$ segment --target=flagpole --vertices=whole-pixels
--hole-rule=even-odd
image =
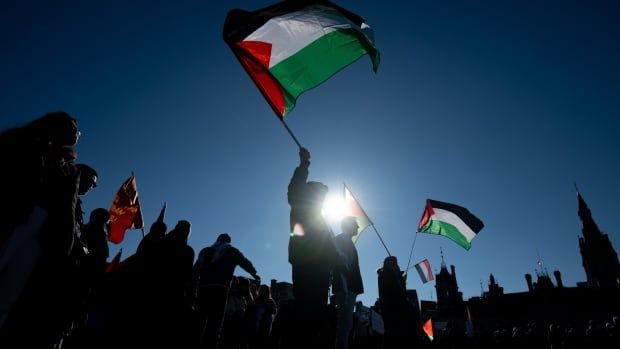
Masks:
[[[278,118],[286,130],[289,134],[300,149],[303,148],[302,146],[292,131],[288,126],[284,120],[284,118],[278,116]]]
[[[144,239],[145,235],[144,229],[142,226],[141,230],[142,234],[142,239]],[[135,175],[133,169],[131,172],[131,177],[134,177],[134,181],[135,179]]]
[[[405,272],[406,274],[409,269],[410,264],[412,257],[412,256],[414,249],[415,244],[417,239],[418,233],[417,231],[415,234],[415,235],[412,246],[410,253],[408,262],[407,267],[405,270]]]
[[[242,66],[250,76],[253,82],[265,99],[276,115],[276,116],[280,121],[299,148],[303,148],[298,140],[291,130],[285,122],[283,116],[278,109],[273,103],[269,97],[258,82],[253,78],[244,61],[234,48],[232,44],[228,43],[235,56],[238,60]],[[257,62],[255,58],[251,57],[254,62],[262,66],[263,63]]]
[[[379,237],[380,241],[388,254],[388,256],[392,256],[384,242],[381,236],[377,230],[374,224],[374,223],[371,222],[371,225],[373,228],[378,237]]]

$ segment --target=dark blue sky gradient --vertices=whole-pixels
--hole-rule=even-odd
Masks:
[[[580,227],[573,181],[577,182],[600,228],[608,234],[617,251],[620,247],[620,182],[620,119],[620,12],[616,1],[355,1],[337,2],[362,16],[373,28],[383,60],[376,76],[366,56],[324,84],[302,96],[287,122],[312,154],[310,179],[325,182],[336,193],[346,181],[404,269],[426,197],[464,205],[486,223],[469,252],[441,236],[419,235],[414,254],[414,263],[427,257],[436,271],[440,265],[439,248],[443,247],[447,264],[455,264],[461,289],[466,297],[480,295],[480,280],[486,285],[491,272],[508,293],[526,289],[523,273],[534,273],[538,250],[547,269],[560,269],[568,286],[585,279],[577,244]],[[229,8],[257,9],[271,1],[10,1],[0,4],[0,104],[3,108],[0,128],[18,126],[49,111],[64,110],[77,117],[83,134],[78,146],[79,160],[99,169],[100,185],[84,199],[86,210],[109,206],[118,187],[134,170],[137,178],[146,223],[155,219],[164,200],[168,202],[167,221],[171,227],[179,219],[189,219],[194,226],[190,242],[196,251],[212,242],[220,232],[229,232],[234,242],[255,265],[263,279],[291,280],[287,259],[288,225],[287,184],[298,161],[297,149],[220,36],[223,22]],[[366,291],[360,298],[368,305],[377,298],[376,272],[386,253],[370,228],[357,242]],[[430,299],[434,284],[421,285],[418,276],[412,273],[407,286],[418,289],[421,299]],[[130,230],[123,245],[126,256],[133,252],[142,234]]]

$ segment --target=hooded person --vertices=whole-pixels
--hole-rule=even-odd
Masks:
[[[219,339],[229,291],[235,268],[239,266],[251,275],[256,280],[260,282],[260,278],[251,262],[236,248],[231,245],[231,238],[228,234],[224,233],[218,236],[214,244],[201,250],[194,266],[194,274],[196,289],[196,307],[201,328],[200,343],[200,348],[216,348]]]
[[[191,233],[191,225],[189,221],[183,220],[179,220],[174,229],[167,234],[164,239],[166,258],[167,262],[163,266],[164,275],[168,276],[169,286],[173,288],[171,296],[184,299],[187,304],[190,304],[191,295],[192,273],[192,268],[194,261],[194,249],[188,245],[188,240]]]

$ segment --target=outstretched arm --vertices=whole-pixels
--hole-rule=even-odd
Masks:
[[[252,264],[248,259],[243,256],[243,254],[239,253],[240,257],[238,265],[252,276],[253,278],[259,282],[260,282],[261,279],[256,270]]]
[[[300,162],[299,166],[295,170],[288,187],[289,204],[291,201],[295,201],[295,197],[297,196],[300,189],[301,189],[302,185],[306,183],[308,175],[308,168],[310,164],[310,154],[308,150],[304,148],[300,148],[299,154]]]

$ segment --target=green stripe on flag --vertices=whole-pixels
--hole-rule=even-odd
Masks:
[[[432,219],[419,231],[422,232],[440,235],[444,236],[452,240],[462,247],[468,250],[471,248],[471,244],[461,232],[454,226],[448,223],[441,221]]]
[[[285,99],[286,103],[285,114],[293,108],[298,97],[302,93],[319,85],[333,75],[358,59],[368,53],[372,59],[375,70],[379,63],[379,57],[378,52],[358,29],[344,29],[331,32],[321,37],[291,56],[271,68],[270,72],[281,85],[285,93]]]

